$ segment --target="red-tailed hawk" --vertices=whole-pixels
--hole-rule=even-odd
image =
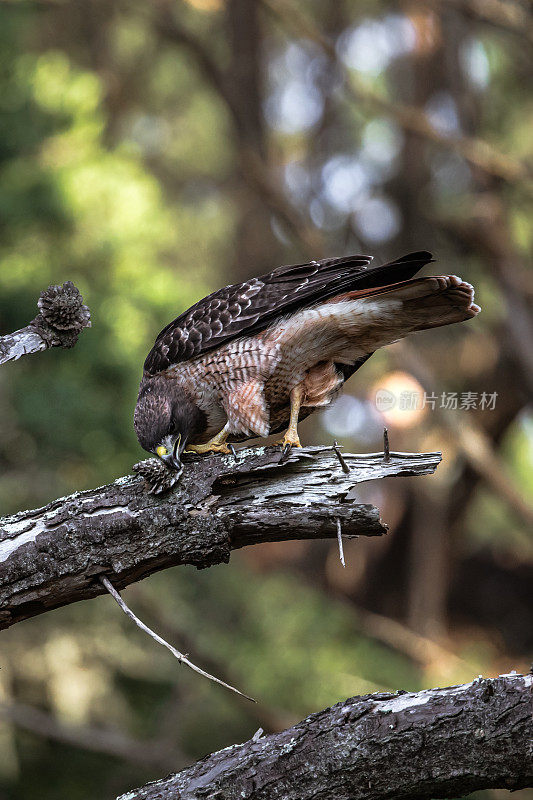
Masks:
[[[413,278],[433,258],[429,252],[416,252],[379,267],[369,267],[371,257],[357,255],[277,268],[266,275],[218,290],[196,304],[162,330],[146,360],[134,417],[135,430],[142,448],[157,455],[169,466],[181,471],[180,456],[185,449],[197,452],[228,452],[228,437],[238,441],[259,436],[264,437],[287,428],[281,444],[299,446],[297,421],[332,402],[346,380],[379,348],[418,331],[474,318],[481,308],[474,304],[474,287],[455,276]]]

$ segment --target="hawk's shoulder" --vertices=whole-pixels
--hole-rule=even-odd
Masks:
[[[238,284],[225,287],[203,299],[175,319],[161,331],[144,364],[145,373],[154,374],[166,370],[171,366],[198,356],[235,336],[258,319],[261,307],[252,308],[252,300],[261,290],[264,284],[257,278]]]

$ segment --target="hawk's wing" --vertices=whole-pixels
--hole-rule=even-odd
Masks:
[[[181,362],[194,358],[237,337],[264,329],[278,318],[346,291],[385,285],[410,278],[425,264],[431,260],[431,254],[419,251],[380,267],[366,269],[373,258],[369,256],[356,255],[310,262],[305,264],[279,267],[266,275],[220,289],[197,303],[164,328],[159,335],[144,364],[145,374],[153,375]]]

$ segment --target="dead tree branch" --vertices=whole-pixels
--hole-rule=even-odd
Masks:
[[[82,330],[91,325],[89,308],[84,305],[81,294],[72,282],[68,281],[61,286],[53,285],[41,293],[38,302],[39,313],[26,327],[0,338],[0,364],[13,360],[18,360],[21,356],[45,350],[51,347],[71,348],[75,345]]]
[[[279,448],[259,448],[240,451],[238,462],[231,456],[190,456],[181,479],[174,489],[161,497],[146,492],[141,477],[126,476],[107,486],[61,498],[38,510],[24,511],[0,520],[0,629],[54,608],[106,593],[100,577],[107,576],[117,590],[162,569],[179,564],[191,564],[201,568],[229,561],[231,550],[257,543],[298,539],[337,538],[336,518],[340,518],[344,537],[382,534],[387,531],[375,507],[346,500],[356,483],[391,476],[432,474],[441,459],[440,453],[418,454],[390,453],[390,461],[384,463],[382,454],[343,455],[351,473],[345,475],[331,446],[295,450],[281,465]]]
[[[533,760],[531,749],[533,730],[533,676],[511,674],[449,688],[428,690],[417,693],[382,693],[352,698],[310,716],[289,730],[226,748],[207,757],[181,772],[123,795],[120,800],[197,800],[210,797],[228,800],[309,800],[316,798],[343,800],[403,800],[458,797],[483,788],[518,789],[533,786]]]

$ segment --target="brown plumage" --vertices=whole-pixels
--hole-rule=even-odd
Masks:
[[[415,274],[432,259],[428,252],[417,252],[380,267],[369,268],[370,256],[353,256],[279,268],[259,278],[221,289],[192,307],[162,330],[146,360],[135,413],[135,428],[141,445],[177,469],[181,469],[179,456],[185,447],[201,452],[212,450],[226,452],[228,436],[236,441],[277,432],[290,424],[283,443],[299,445],[296,422],[317,408],[330,404],[347,380],[378,348],[416,331],[473,318],[480,310],[473,302],[473,287],[454,276],[414,278]]]

